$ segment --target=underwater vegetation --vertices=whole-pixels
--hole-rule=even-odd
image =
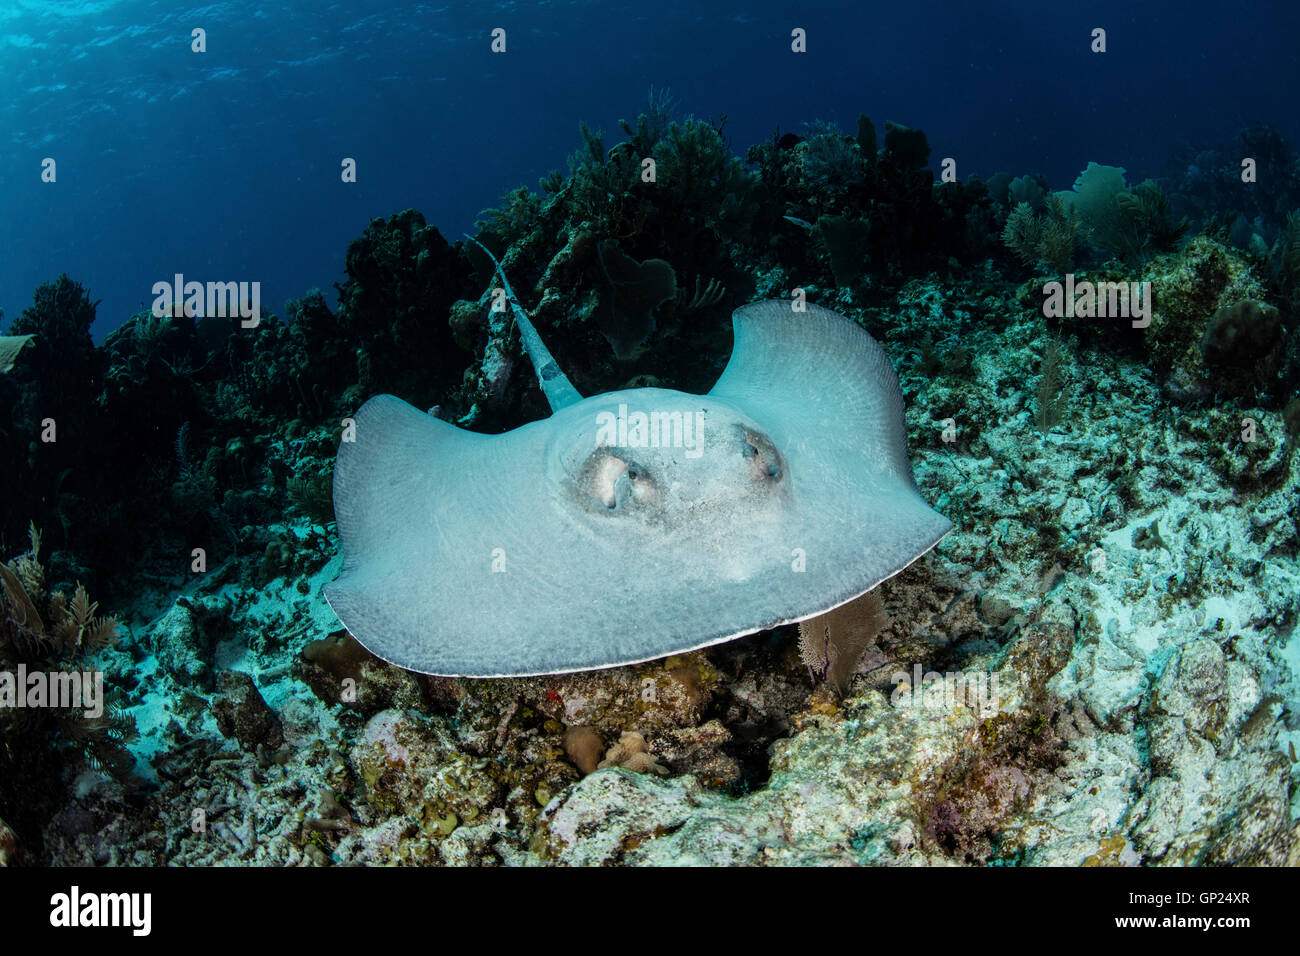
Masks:
[[[99,772],[126,781],[136,762],[125,746],[134,736],[134,724],[117,697],[104,698],[102,689],[92,708],[70,709],[43,705],[54,700],[58,689],[42,680],[30,684],[22,678],[30,672],[43,674],[49,670],[71,672],[88,681],[98,655],[118,641],[119,622],[112,615],[103,615],[79,583],[71,593],[47,586],[45,569],[40,560],[41,536],[32,525],[29,550],[0,565],[0,698],[0,801],[9,824],[26,833],[38,834],[45,819],[62,805],[63,773],[81,771]],[[15,703],[31,690],[25,708]],[[16,840],[9,850],[17,857]]]
[[[250,331],[225,318],[137,314],[95,346],[92,293],[67,275],[41,286],[0,339],[0,557],[0,666],[102,670],[112,702],[95,721],[78,712],[0,710],[0,862],[123,864],[483,864],[736,863],[1293,864],[1300,859],[1296,814],[1299,686],[1288,646],[1300,617],[1300,458],[1300,169],[1288,143],[1267,127],[1244,131],[1241,143],[1190,151],[1154,181],[1089,162],[1070,189],[1025,170],[936,182],[924,131],[862,116],[851,133],[818,123],[735,152],[723,121],[683,117],[658,93],[615,142],[584,126],[569,165],[481,213],[475,242],[449,241],[415,209],[372,220],[347,247],[335,306],[313,289]],[[432,677],[384,662],[346,632],[321,595],[337,577],[355,491],[333,471],[346,420],[376,393],[398,396],[427,431],[508,436],[552,414],[552,395],[523,347],[530,326],[581,396],[634,388],[707,394],[733,354],[732,312],[763,298],[790,300],[796,293],[869,332],[896,373],[918,492],[955,528],[934,550],[854,603],[735,641],[610,669],[496,679]],[[1083,311],[1045,316],[1044,287],[1071,274],[1077,283],[1151,284],[1148,323]],[[863,383],[811,358],[788,368],[798,387],[833,404],[854,398]],[[566,644],[590,648],[608,638],[572,598]],[[412,628],[454,616],[447,596],[403,608]],[[1248,147],[1274,186],[1242,192],[1238,157]],[[854,548],[879,528],[826,521],[827,538]],[[496,259],[514,291],[512,307],[495,309]]]

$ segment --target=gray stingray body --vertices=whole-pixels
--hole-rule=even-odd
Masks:
[[[789,302],[767,301],[735,311],[732,360],[706,396],[661,389],[624,390],[581,399],[565,379],[552,416],[496,436],[458,429],[385,394],[369,400],[355,416],[355,441],[341,444],[334,476],[335,510],[344,557],[342,573],[324,593],[349,632],[376,655],[410,670],[448,676],[520,676],[559,673],[639,662],[702,647],[825,612],[866,592],[932,548],[952,526],[924,502],[911,477],[897,377],[879,345],[855,323],[816,305],[796,313]],[[554,360],[534,354],[539,371]]]

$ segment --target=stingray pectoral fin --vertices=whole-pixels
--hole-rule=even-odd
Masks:
[[[804,475],[838,475],[858,486],[870,526],[861,530],[875,537],[876,560],[872,561],[872,576],[879,580],[895,573],[932,547],[953,528],[949,521],[929,507],[916,488],[907,449],[903,401],[896,374],[884,350],[863,328],[835,312],[808,302],[803,312],[795,312],[790,301],[770,300],[743,306],[732,313],[735,338],[731,359],[710,394],[733,402],[762,423],[793,464],[801,464]]]
[[[354,440],[341,442],[335,464],[333,493],[335,514],[344,558],[343,573],[354,569],[365,556],[381,553],[408,532],[413,515],[425,513],[441,496],[451,491],[446,471],[465,446],[483,437],[457,428],[418,410],[392,395],[377,395],[365,403],[354,417]],[[448,467],[437,467],[440,460]]]
[[[444,423],[389,395],[370,399],[354,417],[356,440],[340,446],[334,473],[335,512],[344,559],[339,577],[324,588],[324,596],[349,632],[372,653],[396,665],[419,672],[452,676],[499,676],[543,673],[623,662],[606,659],[611,650],[590,636],[606,615],[590,609],[584,619],[582,596],[592,594],[594,578],[616,560],[609,551],[575,539],[572,523],[545,478],[544,452],[553,430],[550,418],[498,435],[475,434]],[[574,412],[574,427],[585,431],[589,417]]]
[[[419,587],[445,547],[442,517],[457,499],[457,466],[485,436],[464,431],[422,412],[391,395],[379,395],[369,399],[355,415],[354,440],[341,442],[334,469],[333,499],[343,561],[340,577],[325,587],[324,596],[347,629],[373,653],[401,665],[421,636],[411,632],[422,615],[426,621],[432,610],[422,604],[426,589]]]
[[[804,312],[794,312],[790,301],[768,300],[740,307],[732,314],[735,339],[731,359],[710,394],[727,399],[753,414],[768,409],[768,427],[783,429],[796,442],[816,432],[819,447],[852,446],[861,449],[874,465],[909,483],[913,481],[907,450],[902,398],[896,373],[883,349],[866,331],[840,314],[808,302]]]

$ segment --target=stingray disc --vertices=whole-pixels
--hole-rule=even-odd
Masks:
[[[880,346],[856,324],[817,305],[795,314],[787,301],[745,305],[734,313],[735,345],[728,367],[707,396],[650,388],[604,393],[560,408],[548,418],[496,436],[472,433],[442,422],[389,395],[372,397],[355,416],[355,441],[341,444],[333,476],[335,511],[344,558],[341,574],[324,594],[347,629],[373,653],[404,668],[430,674],[479,677],[551,674],[634,663],[687,651],[823,613],[866,592],[930,550],[952,527],[925,503],[911,478],[898,380]]]

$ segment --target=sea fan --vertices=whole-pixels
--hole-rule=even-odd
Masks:
[[[869,592],[857,599],[816,617],[799,623],[799,640],[801,657],[814,679],[823,681],[841,692],[846,689],[863,654],[889,621],[882,602],[877,592]]]

